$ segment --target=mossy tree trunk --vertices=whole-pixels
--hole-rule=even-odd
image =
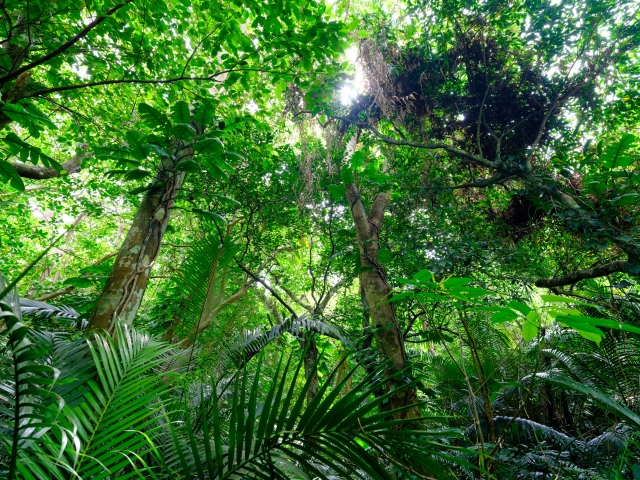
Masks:
[[[146,192],[124,241],[118,252],[116,259],[105,286],[94,308],[89,324],[89,329],[103,329],[113,334],[116,317],[131,326],[140,305],[149,280],[150,273],[159,252],[163,236],[169,222],[176,198],[180,191],[186,174],[176,169],[177,164],[193,157],[193,150],[189,144],[176,140],[174,144],[174,154],[170,157],[163,157],[150,189]]]

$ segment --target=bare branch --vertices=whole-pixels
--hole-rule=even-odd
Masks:
[[[56,291],[45,294],[35,299],[35,300],[40,301],[46,301],[57,297],[63,295],[69,294],[73,292],[76,287],[74,286],[67,286],[66,288],[60,289]],[[113,257],[117,255],[117,252],[113,252],[104,256],[91,265],[96,266]]]
[[[293,73],[257,68],[234,68],[214,73],[204,77],[187,77],[183,76],[164,79],[121,79],[107,80],[70,85],[48,88],[35,91],[22,96],[21,98],[39,97],[45,95],[53,93],[107,85],[128,84],[140,84],[149,85],[168,84],[183,81],[212,81],[219,82],[215,78],[226,73],[251,71],[255,72],[272,73],[293,76]]]
[[[290,289],[283,285],[278,285],[287,295],[290,299],[306,310],[310,312],[312,312],[313,308],[310,304],[305,302],[304,300],[293,293]]]
[[[72,293],[75,288],[75,286],[68,286],[68,287],[43,295],[35,299],[36,301],[40,301],[44,302],[50,300],[59,296],[68,294]]]
[[[457,189],[468,188],[484,188],[501,182],[511,177],[502,173],[499,173],[494,176],[476,181],[454,186],[447,188],[453,190]]]
[[[238,262],[236,262],[239,267],[243,271],[257,282],[263,285],[285,308],[296,318],[298,317],[294,310],[284,301],[280,295],[276,292],[263,280],[246,268],[245,266]]]
[[[316,308],[317,313],[323,313],[332,297],[333,297],[338,290],[353,280],[351,279],[353,278],[345,277],[330,288],[321,298],[320,302]]]
[[[537,280],[534,284],[538,287],[545,288],[550,288],[575,284],[580,280],[596,278],[606,276],[618,272],[624,272],[626,266],[629,262],[620,260],[606,264],[582,270],[575,271],[567,275],[561,277],[542,279]]]
[[[374,127],[366,123],[354,121],[344,117],[336,116],[331,117],[357,126],[363,129],[367,129],[384,142],[390,145],[405,146],[430,150],[444,150],[457,156],[474,162],[490,168],[496,168],[498,165],[494,162],[488,160],[483,157],[466,151],[444,143],[432,143],[428,144],[404,140],[396,140],[381,133]]]

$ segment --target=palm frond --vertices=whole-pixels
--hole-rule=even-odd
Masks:
[[[565,378],[553,372],[540,372],[527,376],[520,382],[524,384],[535,378],[553,385],[584,394],[588,397],[596,401],[600,407],[612,413],[625,420],[637,428],[640,428],[640,416],[625,406],[619,403],[606,394],[599,390],[571,379]]]
[[[7,327],[4,333],[8,334],[7,355],[3,354],[0,375],[0,457],[7,460],[4,473],[8,479],[12,480],[20,475],[25,478],[52,478],[64,479],[71,470],[68,465],[73,463],[71,445],[77,444],[73,424],[68,421],[70,409],[54,390],[60,376],[60,371],[46,363],[48,349],[33,342],[29,337],[30,330],[21,322],[17,294],[14,290],[0,302],[0,319]],[[0,291],[5,286],[7,280],[0,275]]]
[[[74,409],[79,437],[82,442],[82,452],[75,469],[82,478],[100,479],[109,477],[131,463],[129,453],[143,451],[150,448],[148,440],[142,431],[154,424],[156,415],[161,411],[163,405],[160,399],[168,387],[162,381],[162,377],[153,371],[165,360],[164,355],[172,349],[171,345],[160,343],[118,322],[115,341],[106,335],[96,334],[87,343],[94,361],[98,379],[89,379],[86,383],[90,390],[84,393],[85,401]]]
[[[442,460],[450,460],[439,440],[460,434],[451,430],[426,431],[407,421],[388,420],[393,412],[377,413],[377,409],[394,391],[376,398],[373,393],[381,388],[386,381],[378,371],[371,372],[348,392],[340,396],[348,380],[354,373],[356,366],[336,385],[332,386],[337,373],[336,366],[305,410],[306,387],[296,388],[304,359],[294,362],[281,356],[268,390],[264,395],[258,385],[262,377],[262,355],[254,373],[250,375],[245,368],[235,379],[231,404],[227,406],[228,438],[222,435],[223,410],[214,401],[211,413],[200,412],[206,419],[200,431],[194,432],[187,413],[183,423],[166,425],[171,431],[174,468],[181,464],[185,476],[200,478],[228,478],[289,479],[293,471],[302,472],[309,478],[350,478],[391,479],[390,466],[432,475],[442,479],[451,478]]]
[[[333,325],[319,319],[319,317],[306,314],[296,318],[291,317],[283,323],[275,325],[270,329],[266,331],[259,327],[251,331],[246,331],[243,333],[242,340],[235,345],[230,347],[229,352],[235,359],[237,363],[242,363],[248,361],[272,341],[279,337],[285,333],[289,333],[297,338],[303,335],[303,331],[312,332],[338,340],[346,346],[351,347],[352,343],[348,338],[343,335],[339,328]]]
[[[81,318],[81,314],[71,307],[67,306],[57,306],[51,305],[45,302],[22,298],[19,299],[20,310],[24,316],[31,316],[35,318],[46,318],[53,317],[61,320],[65,320],[75,324],[79,328],[84,329],[88,324],[86,319]]]
[[[225,290],[228,276],[235,265],[233,259],[239,248],[230,238],[226,238],[224,243],[220,243],[212,234],[198,241],[196,245],[190,249],[189,255],[181,269],[181,275],[178,279],[180,286],[186,290],[187,297],[185,301],[185,307],[182,313],[183,319],[183,326],[193,331],[193,335],[210,325],[218,307],[225,299]]]
[[[96,374],[95,364],[88,344],[85,337],[74,338],[73,334],[57,332],[46,332],[30,329],[29,336],[37,345],[47,350],[46,363],[56,369],[59,373],[59,381],[54,387],[54,391],[65,399],[66,404],[73,407],[84,401],[84,394],[90,390],[86,382]]]

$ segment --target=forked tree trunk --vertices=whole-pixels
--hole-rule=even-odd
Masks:
[[[152,181],[153,187],[146,192],[124,241],[118,252],[115,262],[102,293],[95,306],[89,325],[89,329],[104,329],[113,335],[115,322],[117,318],[131,325],[142,300],[148,282],[151,269],[158,255],[162,239],[170,218],[175,201],[184,181],[185,173],[175,169],[178,163],[193,157],[193,151],[190,146],[180,141],[175,141],[175,153],[172,158],[163,157],[158,172]]]
[[[390,200],[390,192],[380,193],[375,196],[368,215],[355,182],[346,186],[346,194],[355,228],[360,251],[361,265],[364,269],[360,276],[361,287],[364,293],[378,349],[384,358],[390,362],[389,374],[405,369],[408,365],[403,336],[398,323],[394,305],[388,301],[393,291],[386,280],[384,269],[378,260],[380,233],[385,209]],[[390,409],[417,404],[417,393],[414,387],[405,387],[390,397]],[[416,406],[394,415],[395,418],[416,418],[420,416],[420,409]],[[354,153],[357,142],[357,135],[347,144],[347,159]],[[387,383],[387,391],[397,386],[392,380]]]

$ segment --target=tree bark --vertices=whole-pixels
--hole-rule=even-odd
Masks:
[[[305,349],[304,365],[305,377],[309,383],[307,391],[307,404],[308,406],[317,394],[319,387],[319,382],[317,368],[317,362],[319,357],[319,353],[313,332],[309,332],[304,335],[304,340],[301,340],[301,347]]]
[[[618,272],[624,272],[629,262],[619,260],[607,264],[601,265],[586,269],[572,272],[564,276],[544,279],[539,279],[534,283],[538,287],[543,287],[550,288],[575,284],[576,283],[584,279],[589,279],[603,277]]]
[[[152,186],[145,194],[125,239],[120,249],[103,291],[95,306],[88,329],[104,329],[113,335],[116,317],[131,325],[139,307],[148,283],[150,272],[159,252],[162,239],[170,218],[175,201],[184,181],[185,173],[176,170],[177,163],[192,158],[193,150],[190,145],[177,140],[174,142],[175,154],[171,157],[163,157],[159,169],[152,182]]]
[[[51,167],[47,167],[40,165],[34,165],[21,162],[10,162],[18,175],[23,178],[27,178],[35,180],[40,180],[58,177],[62,175],[66,175],[76,173],[80,171],[82,160],[88,156],[86,155],[82,154],[73,157],[62,164],[63,172],[61,172]]]
[[[357,236],[363,270],[360,276],[361,286],[368,306],[377,346],[382,356],[391,363],[387,371],[388,375],[405,369],[408,365],[403,336],[398,323],[394,305],[388,301],[392,293],[391,287],[387,282],[384,270],[378,260],[380,233],[385,209],[390,200],[390,192],[378,193],[374,199],[368,216],[356,184],[346,185],[346,193]],[[394,409],[417,404],[417,393],[414,387],[404,387],[390,397],[390,408]],[[420,416],[420,407],[412,407],[393,416],[397,418],[416,418]],[[347,158],[354,154],[357,141],[357,135],[347,144]],[[394,388],[394,382],[390,381],[387,385],[387,390]]]

